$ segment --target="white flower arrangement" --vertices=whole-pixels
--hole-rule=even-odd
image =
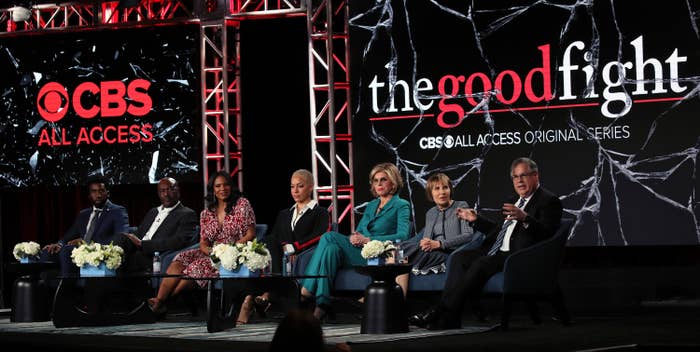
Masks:
[[[31,241],[27,242],[22,242],[18,243],[14,246],[13,253],[14,257],[18,260],[25,258],[38,256],[40,250],[40,246],[38,243]]]
[[[375,258],[377,257],[382,258],[388,258],[393,256],[393,251],[395,247],[392,241],[387,241],[371,240],[362,247],[361,253],[362,257],[366,259]]]
[[[78,267],[82,267],[87,264],[96,267],[105,262],[106,267],[112,270],[116,269],[121,265],[124,252],[122,248],[111,243],[108,245],[103,245],[99,243],[84,243],[72,250],[71,255],[72,260]]]
[[[244,244],[240,243],[231,244],[227,243],[216,244],[212,249],[210,257],[216,267],[219,263],[227,270],[235,271],[241,265],[245,264],[249,270],[254,271],[262,269],[268,266],[271,261],[271,256],[264,243],[257,242],[257,238]]]

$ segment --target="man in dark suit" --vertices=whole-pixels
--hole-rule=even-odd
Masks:
[[[71,251],[82,242],[95,242],[107,245],[128,228],[128,217],[127,210],[122,206],[109,202],[109,184],[103,177],[95,177],[88,180],[89,199],[92,206],[80,211],[77,217],[62,239],[56,243],[47,245],[43,249],[41,256],[42,261],[58,261],[62,275],[66,276],[78,272],[78,267],[71,261]]]
[[[492,275],[503,270],[505,260],[511,253],[530,246],[552,236],[559,225],[562,215],[562,205],[558,197],[540,186],[537,163],[528,158],[517,158],[511,165],[511,177],[517,196],[510,199],[501,207],[505,220],[495,222],[486,218],[473,209],[458,208],[458,217],[470,222],[474,229],[487,234],[485,241],[479,249],[456,254],[451,260],[450,269],[439,305],[423,313],[412,316],[408,319],[412,324],[434,330],[456,328],[461,328],[461,314],[468,300],[478,317],[483,319],[478,303],[483,287]]]
[[[154,252],[162,252],[181,249],[191,242],[196,235],[195,230],[198,220],[196,212],[180,203],[180,191],[178,183],[175,179],[168,177],[160,180],[157,186],[157,190],[161,205],[150,209],[137,229],[134,233],[124,233],[124,237],[118,242],[125,250],[125,272],[137,272],[150,271]],[[168,268],[162,268],[163,272]]]

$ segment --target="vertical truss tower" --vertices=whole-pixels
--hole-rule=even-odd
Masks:
[[[339,223],[349,223],[350,228],[354,230],[353,194],[352,137],[350,99],[348,5],[346,1],[320,0],[311,0],[308,9],[307,20],[309,39],[309,75],[311,118],[312,154],[313,172],[317,179],[316,198],[320,201],[330,201],[329,209],[332,215],[332,222],[335,229]]]

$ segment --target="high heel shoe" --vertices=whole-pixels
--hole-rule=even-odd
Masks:
[[[254,301],[255,307],[255,309],[258,315],[262,318],[266,318],[266,313],[271,306],[271,302],[267,299],[261,296],[257,296]]]
[[[155,314],[158,319],[164,317],[167,312],[167,309],[158,298],[149,298],[147,301],[149,309]]]
[[[335,313],[331,305],[321,303],[321,304],[317,305],[314,311],[313,315],[322,322],[326,320],[335,320],[336,318]]]
[[[421,328],[426,328],[430,324],[439,319],[439,313],[436,308],[431,308],[423,312],[413,315],[408,318],[409,324],[414,325]]]
[[[304,310],[314,311],[315,305],[315,297],[313,296],[308,296],[300,295],[299,301],[299,307]]]

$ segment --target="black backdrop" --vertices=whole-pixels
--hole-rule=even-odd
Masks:
[[[455,182],[456,197],[487,213],[497,214],[505,198],[513,194],[508,167],[514,158],[528,155],[539,163],[542,185],[560,196],[565,208],[565,216],[577,219],[569,246],[698,245],[700,240],[698,158],[700,128],[697,93],[700,71],[700,38],[698,34],[697,4],[680,1],[650,2],[626,1],[559,2],[519,1],[382,1],[360,0],[351,2],[351,59],[356,185],[366,184],[370,168],[379,161],[397,162],[409,187],[401,194],[413,204],[417,229],[421,227],[428,204],[422,191],[430,172],[446,172]],[[356,187],[356,205],[369,199],[367,187]],[[625,67],[624,78],[620,73],[621,64]]]

